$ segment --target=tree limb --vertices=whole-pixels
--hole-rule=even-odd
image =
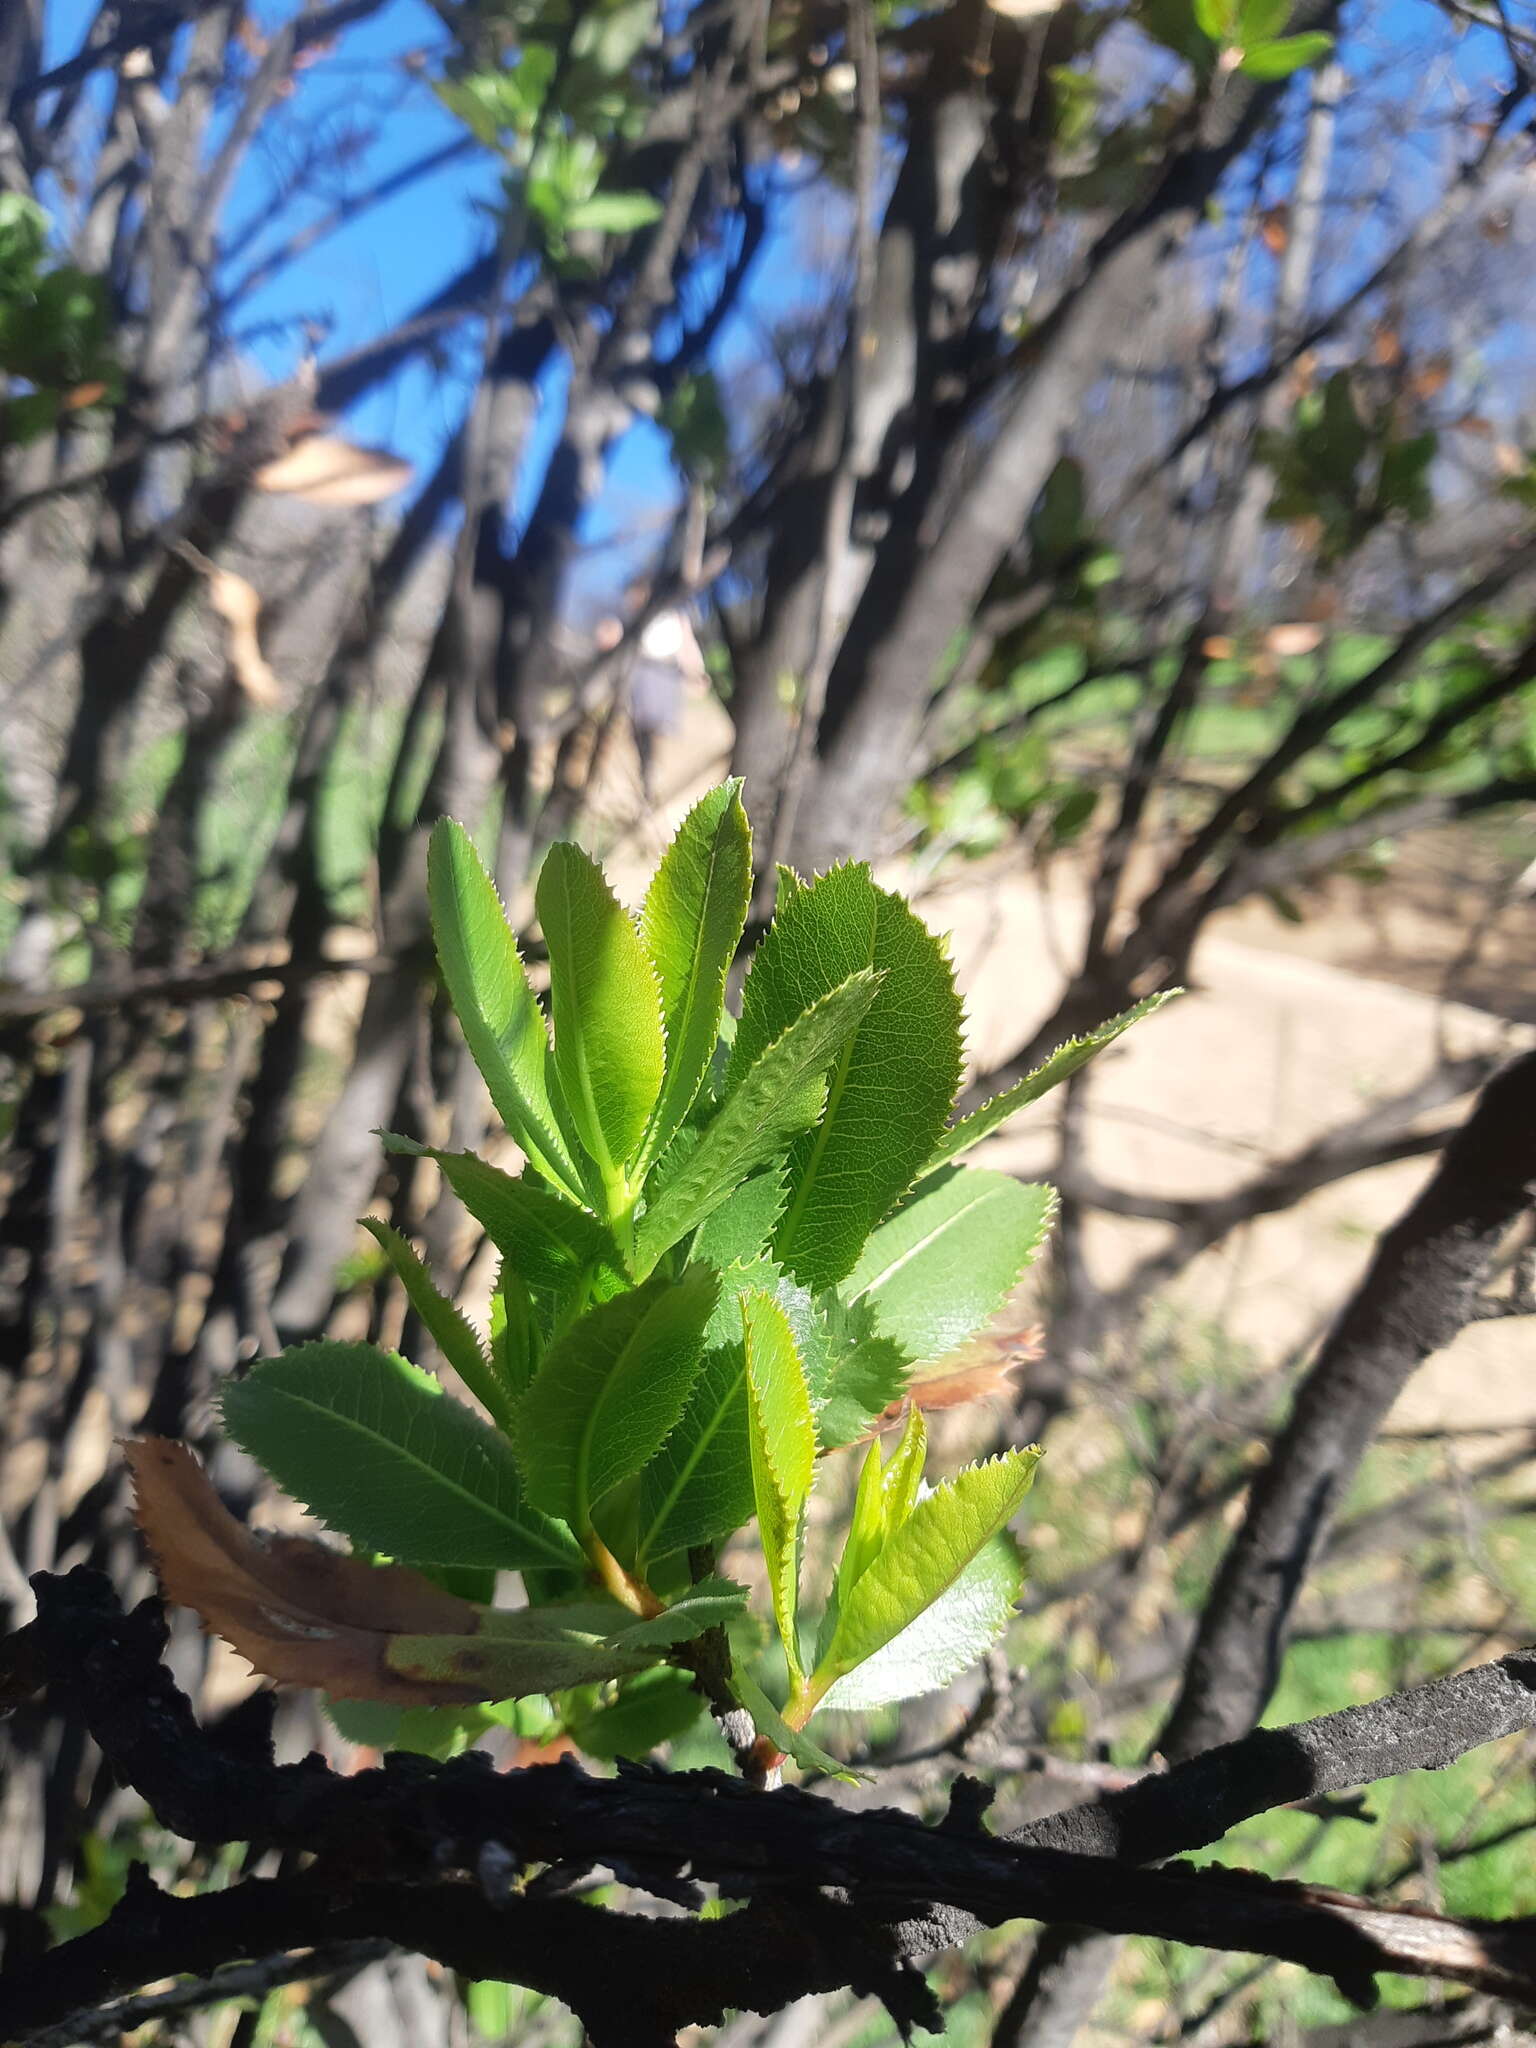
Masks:
[[[1536,1053],[1526,1053],[1489,1081],[1468,1121],[1446,1148],[1435,1176],[1395,1226],[1382,1237],[1368,1273],[1334,1326],[1298,1394],[1292,1417],[1253,1493],[1202,1617],[1180,1697],[1163,1731],[1162,1746],[1169,1755],[1186,1756],[1241,1733],[1259,1718],[1274,1683],[1291,1606],[1346,1487],[1396,1397],[1418,1366],[1470,1321],[1487,1271],[1505,1233],[1530,1204],[1536,1171]]]
[[[1518,1999],[1536,2000],[1536,1925],[1462,1922],[1227,1870],[1142,1869],[1136,1863],[1209,1842],[1239,1820],[1283,1802],[1453,1760],[1468,1749],[1536,1725],[1536,1655],[1525,1652],[1393,1698],[1245,1740],[1000,1841],[980,1829],[985,1789],[965,1780],[946,1821],[931,1829],[895,1810],[850,1811],[798,1788],[761,1793],[715,1771],[668,1775],[639,1766],[600,1781],[569,1765],[496,1773],[482,1754],[444,1764],[397,1754],[383,1768],[340,1777],[315,1758],[278,1766],[266,1744],[239,1754],[203,1732],[161,1661],[166,1631],[155,1602],[124,1615],[105,1579],[80,1569],[63,1578],[38,1576],[39,1619],[8,1644],[0,1664],[28,1683],[43,1670],[55,1705],[89,1728],[118,1775],[145,1797],[164,1825],[192,1839],[304,1850],[305,1872],[190,1898],[167,1897],[140,1871],[107,1922],[0,1979],[0,2034],[22,2043],[134,1985],[247,1957],[383,1937],[472,1975],[521,1981],[571,2003],[598,2044],[659,2044],[731,2007],[770,2011],[811,1992],[847,1986],[881,1995],[904,2025],[937,2017],[912,1968],[916,1957],[970,1928],[1026,1916],[1279,1956],[1322,1972],[1368,2003],[1376,1970],[1435,1976]],[[698,1880],[754,1903],[722,1921],[652,1920],[576,1904],[555,1894],[593,1866],[684,1906],[698,1901]],[[493,1873],[537,1870],[514,1897]]]

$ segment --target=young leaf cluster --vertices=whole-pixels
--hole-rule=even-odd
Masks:
[[[470,1153],[429,1153],[500,1259],[485,1329],[446,1298],[406,1240],[383,1223],[367,1224],[472,1406],[403,1358],[366,1344],[310,1343],[258,1364],[223,1394],[227,1430],[285,1488],[368,1559],[413,1567],[454,1597],[443,1634],[370,1623],[367,1658],[353,1657],[350,1691],[405,1707],[399,1739],[442,1744],[520,1699],[520,1725],[568,1733],[598,1755],[651,1747],[702,1709],[689,1675],[704,1631],[728,1632],[730,1687],[771,1747],[825,1763],[804,1729],[816,1709],[866,1708],[944,1685],[999,1637],[1019,1590],[1020,1562],[1006,1531],[1030,1485],[1037,1453],[1013,1450],[931,1487],[924,1480],[923,1374],[988,1323],[1037,1251],[1052,1218],[1052,1191],[957,1163],[968,1149],[1135,1020],[1119,1018],[968,1119],[950,1123],[962,1062],[959,1006],[944,945],[861,864],[780,882],[778,912],[746,972],[738,1019],[725,1013],[726,977],[742,940],[754,873],[739,784],[725,783],[689,813],[633,916],[586,852],[560,843],[546,856],[534,897],[550,965],[547,1014],[486,871],[462,827],[440,823],[430,848],[429,893],[441,979],[499,1117],[527,1163],[517,1174]],[[869,1439],[847,1538],[830,1588],[806,1587],[806,1513],[829,1452]],[[754,1520],[777,1655],[759,1669],[745,1589],[715,1571],[721,1548]],[[521,1574],[521,1605],[494,1605],[499,1574]],[[907,1424],[888,1460],[879,1433],[905,1401]],[[379,1710],[344,1707],[344,1726],[375,1725]],[[371,1696],[357,1670],[384,1674]]]
[[[1282,80],[1329,57],[1335,42],[1330,34],[1314,31],[1286,34],[1293,9],[1292,0],[1142,0],[1140,18],[1149,35],[1191,61],[1201,73],[1236,70],[1263,81]]]

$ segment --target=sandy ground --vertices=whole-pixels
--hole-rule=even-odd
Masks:
[[[1491,900],[1485,860],[1436,847],[1408,849],[1385,885],[1334,884],[1307,923],[1292,926],[1262,904],[1241,906],[1218,921],[1200,946],[1192,991],[1100,1057],[1087,1122],[1088,1165],[1102,1180],[1143,1193],[1193,1196],[1224,1193],[1421,1076],[1441,1054],[1536,1044],[1536,903],[1497,900],[1472,965],[1460,957]],[[1399,1214],[1433,1170],[1424,1158],[1375,1169],[1319,1191],[1285,1214],[1256,1221],[1190,1267],[1175,1292],[1191,1313],[1268,1361],[1289,1355],[1325,1325],[1365,1269],[1376,1234]],[[1071,875],[1058,869],[1047,890],[1015,857],[951,871],[918,894],[926,921],[951,935],[973,1061],[985,1068],[1005,1059],[1054,1001],[1083,930],[1083,899]],[[1392,1418],[1397,1427],[1536,1423],[1536,1331],[1528,1320],[1474,1326],[1421,1370]],[[617,885],[636,894],[677,816],[722,767],[729,734],[716,707],[699,701],[657,765],[665,802],[612,855]],[[1095,1272],[1111,1286],[1164,1239],[1164,1226],[1098,1217],[1088,1243]],[[1044,1174],[1056,1155],[1049,1102],[977,1155],[977,1163]],[[620,748],[604,809],[616,822],[641,810],[626,748]],[[1474,1001],[1443,1001],[1447,980]],[[1433,1113],[1432,1125],[1450,1122],[1465,1105]],[[910,889],[914,877],[894,866],[891,881]]]

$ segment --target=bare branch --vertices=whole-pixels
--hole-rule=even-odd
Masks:
[[[979,1829],[984,1790],[963,1780],[947,1822],[929,1829],[895,1810],[852,1812],[797,1788],[760,1793],[717,1772],[627,1774],[596,1781],[572,1766],[496,1773],[482,1755],[438,1765],[414,1757],[350,1776],[222,1749],[201,1732],[160,1659],[166,1632],[152,1603],[125,1617],[98,1574],[38,1577],[38,1621],[7,1645],[0,1668],[44,1669],[55,1705],[86,1724],[119,1775],[147,1798],[163,1823],[193,1839],[303,1848],[310,1860],[303,1874],[183,1899],[162,1895],[141,1871],[105,1924],[8,1974],[0,1990],[0,2031],[23,2043],[77,2010],[83,1986],[100,2000],[159,1976],[210,1971],[236,1957],[382,1937],[478,1977],[511,1977],[571,2003],[598,2045],[670,2042],[680,2025],[717,2020],[726,2005],[770,2010],[810,1992],[845,1987],[879,1993],[901,2021],[931,2024],[934,2010],[911,1975],[911,1959],[970,1928],[1027,1916],[1278,1956],[1332,1976],[1353,1998],[1370,2002],[1374,1972],[1388,1968],[1536,2000],[1536,1932],[1528,1922],[1465,1922],[1221,1869],[1139,1868],[1135,1862],[1207,1842],[1252,1812],[1410,1769],[1439,1767],[1478,1745],[1536,1725],[1536,1656],[1525,1652],[1396,1697],[1287,1729],[1266,1732],[998,1841]],[[701,1879],[754,1903],[723,1921],[658,1920],[573,1905],[552,1893],[596,1864],[643,1890],[689,1904]],[[515,1868],[546,1867],[518,1896],[487,1898],[454,1876],[477,1878],[489,1843]]]
[[[1292,1604],[1344,1490],[1398,1393],[1423,1360],[1449,1343],[1470,1317],[1502,1238],[1529,1204],[1536,1161],[1536,1053],[1527,1053],[1490,1080],[1466,1125],[1449,1144],[1428,1187],[1381,1241],[1368,1273],[1331,1332],[1298,1394],[1292,1417],[1259,1480],[1203,1615],[1179,1700],[1166,1724],[1161,1746],[1179,1757],[1236,1735],[1257,1720],[1272,1688]]]

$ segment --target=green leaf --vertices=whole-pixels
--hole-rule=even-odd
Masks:
[[[699,1228],[690,1247],[690,1256],[722,1270],[736,1263],[748,1263],[764,1256],[788,1195],[781,1162],[751,1176],[709,1216]]]
[[[753,1485],[759,1526],[775,1619],[792,1679],[799,1686],[803,1677],[797,1623],[800,1552],[805,1510],[814,1479],[816,1441],[809,1391],[792,1331],[782,1307],[771,1295],[755,1290],[742,1297]]]
[[[1290,17],[1293,0],[1237,0],[1236,41],[1246,48],[1258,43],[1267,42],[1282,33]]]
[[[755,1505],[741,1299],[749,1290],[771,1288],[780,1276],[772,1263],[755,1259],[722,1270],[719,1296],[704,1335],[704,1362],[679,1423],[642,1475],[637,1556],[641,1563],[722,1540],[753,1519]]]
[[[1202,71],[1210,71],[1213,54],[1210,39],[1201,32],[1194,19],[1188,0],[1137,0],[1136,18],[1149,36]]]
[[[499,1268],[490,1303],[490,1351],[493,1370],[514,1397],[525,1391],[537,1368],[541,1344],[529,1290],[519,1276],[503,1261]]]
[[[469,1320],[435,1286],[424,1264],[401,1234],[386,1223],[365,1216],[361,1225],[380,1244],[406,1291],[413,1308],[449,1364],[502,1430],[509,1429],[514,1388],[501,1381]]]
[[[848,1306],[835,1293],[821,1296],[818,1311],[825,1335],[827,1361],[825,1373],[813,1384],[818,1439],[824,1449],[835,1449],[859,1438],[874,1419],[905,1392],[913,1362],[903,1346],[877,1328],[873,1312],[862,1303]]]
[[[1279,80],[1290,76],[1298,70],[1324,61],[1333,49],[1333,37],[1324,33],[1307,33],[1272,41],[1257,43],[1246,49],[1238,67],[1245,74],[1264,80]]]
[[[754,1678],[741,1664],[737,1662],[732,1673],[732,1687],[751,1717],[760,1734],[766,1737],[802,1769],[849,1783],[858,1783],[861,1776],[821,1749],[801,1731],[790,1728]]]
[[[874,1562],[885,1540],[882,1449],[878,1437],[870,1445],[861,1471],[836,1582],[836,1594],[839,1601],[845,1599],[864,1572]]]
[[[683,1122],[698,1093],[718,1040],[727,973],[744,929],[752,886],[751,832],[740,799],[740,780],[732,780],[710,791],[688,814],[660,863],[645,898],[640,930],[659,982],[666,1047],[665,1076],[641,1156],[645,1161],[657,1157]]]
[[[1219,45],[1226,45],[1233,40],[1237,10],[1233,0],[1193,0],[1193,13],[1195,21],[1204,36],[1210,41]]]
[[[824,1073],[849,1041],[878,992],[879,976],[865,969],[851,975],[797,1016],[772,1043],[741,1067],[724,1104],[674,1171],[666,1159],[657,1168],[657,1189],[638,1227],[636,1264],[642,1274],[650,1271],[659,1257],[708,1217],[755,1168],[777,1155],[819,1115],[825,1094]]]
[[[725,1538],[750,1520],[755,1510],[743,1352],[740,1344],[709,1350],[677,1427],[643,1473],[638,1554],[641,1564]]]
[[[825,1110],[815,1128],[794,1143],[788,1164],[789,1200],[775,1239],[775,1254],[796,1277],[815,1290],[833,1284],[851,1270],[869,1232],[915,1178],[941,1135],[961,1069],[960,1008],[944,948],[898,896],[876,888],[865,865],[837,867],[789,899],[757,952],[744,988],[741,1018],[727,1078],[728,1088],[797,1016],[860,969],[881,973],[881,984],[852,1039],[845,1044],[829,1078]]]
[[[811,1681],[812,1692],[823,1698],[833,1683],[866,1662],[896,1639],[946,1592],[1019,1509],[1032,1481],[1039,1452],[1009,1451],[993,1461],[969,1467],[919,1501],[902,1527],[895,1530],[841,1604],[835,1634]]]
[[[664,210],[662,202],[649,192],[634,190],[619,192],[598,192],[570,206],[565,212],[563,224],[567,231],[594,230],[609,233],[628,233],[649,225],[660,218]]]
[[[544,1017],[530,984],[498,894],[467,832],[453,820],[441,819],[434,828],[428,853],[428,888],[435,945],[444,982],[467,1043],[506,1130],[544,1176],[579,1198],[580,1180],[557,1124],[548,1091],[549,1040]]]
[[[583,1752],[598,1759],[644,1758],[661,1744],[685,1733],[706,1707],[690,1673],[662,1665],[621,1683],[615,1698],[588,1711],[568,1717],[564,1729]]]
[[[537,911],[549,950],[555,1069],[568,1114],[610,1191],[616,1191],[625,1165],[637,1154],[661,1089],[664,1063],[660,992],[632,920],[615,899],[598,865],[576,846],[557,841],[545,858],[536,889]]]
[[[385,1148],[433,1158],[451,1188],[503,1255],[506,1272],[516,1276],[528,1291],[547,1331],[584,1292],[604,1300],[625,1287],[621,1258],[611,1233],[593,1216],[527,1180],[517,1179],[471,1153],[437,1151],[386,1133]]]
[[[589,1528],[594,1505],[650,1461],[677,1423],[700,1368],[704,1331],[717,1297],[718,1278],[706,1267],[693,1267],[676,1283],[661,1278],[587,1312],[548,1352],[516,1415],[515,1440],[530,1500],[581,1529]]]
[[[408,1751],[441,1760],[458,1753],[490,1724],[477,1707],[399,1707],[372,1700],[325,1700],[326,1715],[346,1741],[380,1750]]]
[[[875,1231],[841,1291],[849,1306],[867,1302],[879,1327],[917,1364],[947,1357],[992,1318],[1032,1260],[1053,1220],[1057,1196],[1048,1186],[1022,1184],[1004,1173],[947,1167],[923,1181],[899,1211]]]
[[[880,1497],[883,1536],[888,1540],[909,1521],[920,1495],[927,1448],[926,1420],[921,1409],[913,1405],[895,1452],[882,1474]]]
[[[867,1710],[944,1688],[988,1651],[1003,1634],[1021,1590],[1023,1575],[1017,1546],[1006,1533],[988,1542],[942,1596],[868,1659],[835,1683],[821,1700],[822,1710]]]
[[[655,1665],[666,1650],[740,1614],[745,1590],[716,1579],[696,1588],[657,1618],[640,1619],[615,1603],[595,1600],[559,1603],[513,1611],[484,1610],[479,1631],[470,1635],[399,1635],[389,1638],[384,1659],[391,1670],[420,1681],[484,1686],[487,1700],[502,1700],[554,1692],[631,1675]]]
[[[1071,457],[1061,457],[1047,478],[1029,519],[1031,554],[1043,564],[1064,563],[1081,546],[1086,532],[1087,488],[1082,466]],[[1082,75],[1057,67],[1074,86],[1084,83]]]
[[[744,1615],[748,1596],[746,1587],[716,1575],[698,1582],[679,1595],[661,1614],[628,1622],[625,1640],[632,1645],[655,1649],[665,1649],[696,1637],[710,1627],[730,1627]]]
[[[1378,504],[1383,511],[1396,511],[1415,521],[1426,519],[1433,509],[1433,497],[1429,487],[1429,470],[1438,452],[1439,436],[1433,429],[1421,434],[1390,441],[1382,450],[1376,495]]]
[[[927,1173],[963,1155],[1016,1114],[1074,1074],[1133,1025],[1154,1013],[1183,990],[1175,989],[1151,995],[1081,1037],[1070,1039],[1014,1086],[998,1094],[968,1116],[948,1128],[926,1163]]]
[[[334,1530],[366,1549],[417,1564],[488,1566],[503,1569],[580,1562],[580,1553],[569,1530],[525,1502],[515,1460],[506,1441],[426,1374],[396,1355],[368,1345],[316,1341],[257,1364],[244,1378],[226,1383],[220,1400],[227,1431],[286,1491]]]
[[[674,461],[693,479],[710,488],[717,488],[726,473],[731,453],[730,431],[717,380],[712,371],[707,368],[680,376],[667,393],[657,417],[660,425],[671,435]]]
[[[571,37],[572,56],[590,60],[601,73],[613,78],[625,72],[649,39],[657,24],[656,0],[622,0],[619,6],[580,14]]]
[[[872,1442],[862,1468],[849,1527],[832,1592],[818,1632],[817,1657],[818,1666],[837,1633],[841,1605],[880,1554],[891,1535],[907,1521],[921,1489],[927,1442],[926,1422],[921,1409],[914,1405],[909,1411],[905,1428],[889,1464],[882,1467],[882,1446],[878,1437]]]

